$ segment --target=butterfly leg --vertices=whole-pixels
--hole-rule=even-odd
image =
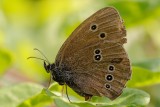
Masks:
[[[92,95],[85,95],[85,101],[87,101],[91,99]]]
[[[64,92],[64,86],[63,84],[61,91],[61,95],[63,98],[64,94],[63,95]]]

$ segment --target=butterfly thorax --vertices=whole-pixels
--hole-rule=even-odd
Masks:
[[[52,77],[53,80],[57,82],[61,85],[64,85],[65,81],[64,77],[64,73],[60,70],[61,69],[55,66],[54,68],[50,70]]]
[[[64,84],[69,82],[67,81],[71,81],[71,76],[72,78],[71,74],[72,75],[69,69],[64,66],[57,66],[53,63],[54,64],[50,64],[46,65],[44,62],[44,67],[49,74],[50,71],[53,80],[57,82],[61,85],[65,85]]]

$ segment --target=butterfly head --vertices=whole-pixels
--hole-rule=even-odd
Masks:
[[[59,67],[55,67],[57,66],[53,63],[51,64],[47,58],[46,56],[45,58],[45,56],[39,49],[35,48],[34,50],[38,51],[39,52],[43,55],[45,59],[37,57],[32,56],[27,58],[28,59],[34,58],[35,59],[43,60],[44,62],[44,67],[47,73],[50,73],[53,80],[57,82],[61,85],[64,85],[64,80],[65,74],[62,72],[61,71]]]
[[[53,62],[53,64],[48,63],[48,66],[44,60],[44,67],[47,73],[52,72],[50,71],[54,70],[55,66]]]

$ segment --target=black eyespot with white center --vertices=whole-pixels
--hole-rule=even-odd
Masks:
[[[92,24],[90,27],[91,32],[92,31],[96,31],[98,28],[99,27],[95,24]]]
[[[97,49],[93,52],[96,54],[100,54],[101,50],[100,52],[100,49]]]
[[[108,81],[112,81],[113,80],[113,76],[110,74],[109,73],[106,77],[107,82]]]
[[[102,56],[101,58],[101,55],[96,55],[95,54],[94,59],[97,61],[101,60]]]
[[[109,65],[108,67],[108,71],[113,72],[115,69],[114,65]]]
[[[111,89],[111,85],[109,84],[105,84],[105,88],[109,89],[110,87]]]
[[[101,32],[99,35],[100,38],[103,39],[106,37],[106,33],[105,32]]]

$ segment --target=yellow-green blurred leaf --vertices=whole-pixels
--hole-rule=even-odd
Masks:
[[[0,50],[0,76],[9,68],[12,63],[12,59],[11,55],[8,51],[1,49]]]

